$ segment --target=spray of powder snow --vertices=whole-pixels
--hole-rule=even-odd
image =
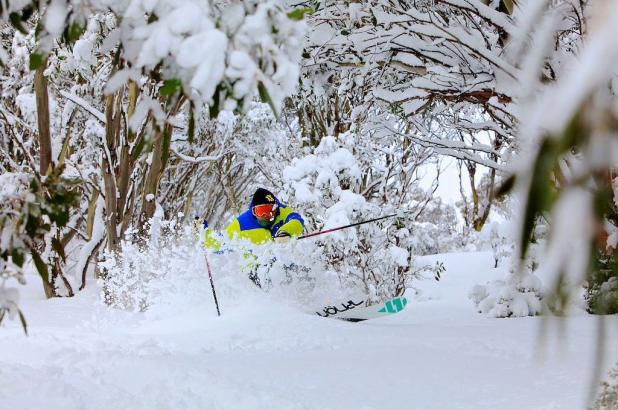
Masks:
[[[145,311],[162,316],[173,315],[198,308],[210,315],[216,314],[206,263],[207,256],[211,267],[219,304],[228,311],[259,299],[264,303],[282,303],[295,306],[300,310],[310,312],[323,305],[336,302],[353,296],[341,289],[336,273],[323,269],[315,255],[320,250],[310,241],[295,241],[285,244],[275,243],[257,246],[243,241],[229,241],[217,252],[204,250],[198,236],[187,227],[177,227],[174,222],[152,219],[150,242],[144,243],[128,239],[122,242],[120,254],[106,254],[102,265],[106,277],[101,281],[102,297],[106,304],[118,309],[132,311]],[[256,275],[261,287],[256,286],[248,277],[252,274]]]

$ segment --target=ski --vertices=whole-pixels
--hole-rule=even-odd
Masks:
[[[319,311],[315,312],[318,316],[328,318],[334,318],[354,322],[358,322],[385,316],[397,313],[403,310],[407,304],[407,299],[404,297],[396,297],[380,303],[366,306],[366,300],[360,300],[356,301],[352,299],[336,305],[329,305],[324,307]]]

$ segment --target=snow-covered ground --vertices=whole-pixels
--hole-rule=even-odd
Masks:
[[[201,303],[191,297],[179,298],[175,309],[157,309],[144,313],[128,313],[105,308],[93,288],[72,299],[41,300],[38,284],[31,279],[21,304],[29,323],[29,337],[25,337],[15,320],[0,329],[0,409],[314,409],[583,409],[588,396],[594,360],[597,318],[581,312],[566,318],[534,317],[511,319],[489,319],[476,313],[466,294],[473,285],[497,278],[489,252],[426,256],[425,262],[442,261],[447,269],[440,282],[426,280],[408,292],[409,307],[397,315],[356,324],[305,314],[294,305],[254,291],[232,302],[223,291],[221,297],[223,317],[217,318],[205,275],[197,292],[204,291]],[[618,316],[606,318],[608,339],[618,340]],[[618,355],[618,346],[608,346],[603,365],[613,365]]]

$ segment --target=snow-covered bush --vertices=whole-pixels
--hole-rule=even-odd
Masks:
[[[410,233],[410,245],[415,255],[426,255],[451,252],[460,248],[463,240],[462,236],[457,230],[459,222],[456,210],[453,205],[444,203],[439,196],[427,196],[427,192],[419,188],[419,194],[417,199],[418,203],[424,203],[422,211],[416,212],[413,221],[409,219],[405,220],[407,226]]]
[[[81,202],[71,213],[65,229],[52,230],[39,245],[42,259],[51,271],[49,284],[60,278],[67,292],[56,292],[53,285],[45,289],[48,297],[74,294],[69,274],[82,277],[82,288],[101,247],[116,252],[124,235],[136,226],[145,234],[146,221],[154,215],[156,200],[176,214],[178,209],[189,189],[200,189],[186,176],[198,178],[195,163],[215,161],[222,152],[207,152],[226,144],[218,138],[216,144],[198,144],[193,156],[188,157],[172,141],[195,141],[195,118],[204,113],[212,118],[223,109],[245,112],[256,96],[278,111],[284,97],[296,86],[304,30],[303,11],[290,10],[280,1],[217,2],[154,0],[75,1],[54,0],[46,2],[24,0],[5,2],[0,7],[0,73],[3,79],[0,104],[0,171],[37,173],[42,180],[49,169],[63,169],[66,177],[80,179]],[[177,193],[169,184],[163,192],[159,183],[184,177]],[[211,136],[203,132],[196,137],[209,140]],[[240,180],[231,185],[237,189],[244,187]],[[168,166],[174,169],[164,178]],[[230,168],[243,161],[233,160]]]
[[[483,285],[477,284],[470,290],[468,296],[475,305],[479,312],[492,317],[510,317],[533,316],[542,313],[545,293],[541,279],[535,273],[538,266],[540,255],[536,254],[540,250],[540,245],[533,245],[527,257],[523,270],[520,270],[519,261],[515,252],[515,242],[511,227],[506,223],[501,224],[492,223],[486,226],[481,233],[480,242],[491,247],[494,260],[494,268],[503,271],[505,267],[507,272],[502,280],[496,280]],[[539,224],[538,234],[540,237],[543,227]]]
[[[511,263],[511,258],[515,248],[515,242],[513,238],[511,223],[507,223],[491,222],[484,226],[484,227],[477,239],[478,244],[481,249],[491,248],[494,261],[494,269],[506,263]]]
[[[406,214],[402,212],[401,217],[363,225],[356,229],[347,229],[316,237],[315,260],[321,260],[329,271],[338,276],[341,283],[346,287],[363,293],[374,301],[403,293],[408,282],[415,275],[412,251],[413,238],[406,224]],[[325,137],[313,153],[296,160],[283,171],[284,188],[282,198],[302,210],[308,230],[328,229],[397,212],[395,208],[387,204],[380,206],[365,199],[358,191],[361,184],[362,173],[357,160],[350,150],[333,137]]]
[[[128,231],[121,244],[120,252],[104,252],[98,265],[101,272],[100,278],[101,298],[108,305],[115,308],[130,311],[146,311],[153,305],[169,302],[169,298],[179,298],[183,293],[189,298],[196,295],[190,290],[198,279],[197,272],[204,272],[204,259],[199,259],[198,246],[189,229],[178,224],[176,219],[164,220],[160,206],[154,217],[148,223],[148,237],[146,242],[133,231]],[[200,275],[202,281],[206,278]]]
[[[20,227],[24,235],[23,228],[19,223],[19,214],[28,193],[29,176],[25,174],[15,174],[7,173],[0,175],[0,282],[0,324],[6,315],[10,320],[21,314],[18,306],[19,302],[19,294],[16,288],[8,287],[7,283],[12,279],[21,284],[25,283],[22,270],[24,261],[25,245],[19,235]]]
[[[67,225],[70,210],[75,204],[77,197],[72,183],[59,177],[61,170],[57,170],[41,182],[27,173],[5,173],[0,175],[0,323],[6,315],[12,319],[19,315],[25,331],[26,322],[18,307],[19,295],[16,288],[8,287],[7,283],[12,284],[13,278],[17,283],[24,284],[23,270],[27,257],[31,256],[40,275],[46,292],[54,292],[58,281],[62,278],[62,274],[53,261],[65,256],[57,253],[60,248],[57,237],[52,240],[51,249],[45,249],[44,236],[50,232]]]
[[[588,305],[588,309],[591,313],[610,314],[618,313],[618,275],[614,272],[608,269],[600,269],[592,273],[590,282],[587,284],[585,298]],[[606,257],[598,257],[603,261]]]
[[[486,285],[476,285],[470,291],[468,296],[475,304],[479,312],[492,317],[513,317],[532,316],[540,314],[543,309],[542,301],[541,282],[535,275],[530,273],[517,275],[509,273],[504,280],[500,280],[494,281]]]

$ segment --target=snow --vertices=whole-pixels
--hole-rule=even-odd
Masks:
[[[191,86],[198,90],[204,98],[208,100],[213,96],[216,86],[221,80],[223,76],[225,68],[225,52],[227,45],[227,37],[223,33],[213,30],[193,39],[199,41],[203,49],[209,51],[203,55],[191,82]],[[190,41],[188,40],[183,43],[179,57],[188,53],[194,52],[195,43],[186,44]]]
[[[193,277],[188,292],[166,288],[169,304],[156,305],[144,313],[130,313],[103,307],[93,287],[70,299],[43,300],[36,276],[31,275],[21,305],[29,323],[30,337],[25,337],[15,321],[9,321],[0,331],[0,404],[7,409],[167,409],[375,409],[396,408],[451,409],[584,409],[593,363],[597,317],[580,314],[562,318],[534,317],[511,319],[490,319],[476,313],[466,294],[473,284],[495,278],[491,253],[441,254],[422,258],[423,263],[442,261],[447,269],[440,282],[426,279],[407,291],[409,303],[405,311],[393,316],[356,324],[306,315],[298,305],[248,287],[236,286],[236,294],[227,292],[229,281],[243,282],[243,277],[220,272],[213,266],[223,316],[217,318],[208,281],[197,256],[185,268]],[[615,317],[608,317],[607,338],[618,336]],[[609,344],[603,368],[618,354],[618,346]]]
[[[589,192],[581,188],[571,188],[563,192],[552,212],[553,239],[549,244],[539,269],[539,275],[548,278],[546,283],[557,283],[560,273],[564,274],[566,279],[570,285],[575,286],[586,279],[589,263],[589,254],[578,250],[584,250],[594,234],[594,220],[593,199]]]
[[[567,71],[554,92],[546,94],[546,100],[542,102],[544,110],[540,110],[538,122],[541,126],[557,134],[565,126],[593,89],[606,82],[607,78],[612,76],[615,70],[618,53],[610,39],[618,37],[618,25],[613,23],[618,20],[618,4],[612,2],[603,10],[604,16],[598,20],[598,26],[592,31],[586,47],[578,58]]]
[[[55,36],[61,35],[64,29],[65,21],[68,12],[67,7],[67,0],[52,0],[46,11],[45,16],[44,25],[46,30],[51,34]]]

